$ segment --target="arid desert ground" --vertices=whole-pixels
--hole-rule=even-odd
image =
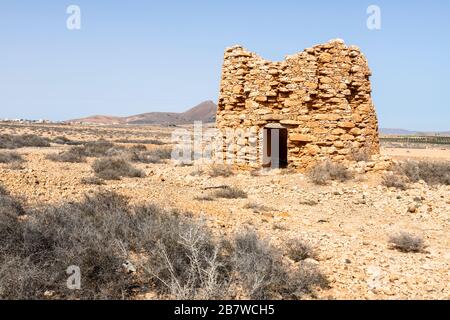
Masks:
[[[107,190],[128,197],[131,204],[136,205],[152,203],[170,212],[174,211],[205,224],[217,241],[230,239],[243,230],[252,230],[280,254],[281,263],[288,269],[313,268],[326,278],[326,286],[317,281],[304,294],[285,296],[283,292],[271,289],[271,298],[334,299],[448,299],[450,295],[450,237],[450,185],[443,183],[427,183],[421,180],[408,182],[406,186],[393,187],[383,183],[383,178],[391,169],[387,166],[365,172],[365,163],[355,162],[349,167],[353,177],[346,179],[329,181],[323,184],[314,183],[307,174],[288,170],[253,171],[196,164],[178,165],[168,158],[166,149],[171,149],[170,139],[173,128],[152,126],[89,126],[0,124],[0,135],[22,136],[28,134],[48,139],[50,145],[41,147],[27,146],[0,150],[0,154],[15,153],[17,160],[7,160],[0,164],[0,184],[12,198],[19,199],[25,211],[47,206],[57,207],[64,204],[82,201],[84,197]],[[450,148],[419,149],[382,147],[380,161],[404,161],[408,160],[450,162]],[[138,287],[143,273],[138,252],[129,252],[123,260],[133,266],[126,277],[136,277],[133,293],[122,297],[134,299],[153,299],[178,297],[173,290],[158,290],[150,284]],[[108,172],[95,174],[93,166],[98,159],[127,156],[127,161],[140,173],[130,177],[109,177]],[[103,140],[111,143],[106,150],[63,158],[64,152],[87,143]],[[420,244],[410,250],[391,238],[403,232],[407,233]],[[34,293],[40,297],[65,298],[56,288]],[[230,298],[252,298],[251,290],[236,289]],[[307,248],[297,256],[294,244],[303,243]],[[0,296],[7,291],[3,282],[0,286]],[[249,270],[258,269],[257,260]],[[22,220],[30,219],[25,214]]]

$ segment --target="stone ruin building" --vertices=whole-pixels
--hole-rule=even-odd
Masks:
[[[337,39],[324,44],[315,46],[295,55],[287,56],[283,62],[270,62],[238,45],[226,49],[223,66],[216,125],[220,132],[227,128],[238,129],[248,129],[244,132],[258,132],[257,139],[245,135],[237,139],[236,148],[225,152],[244,155],[244,159],[250,163],[257,160],[258,166],[274,167],[273,163],[278,163],[282,167],[305,169],[317,162],[327,159],[338,161],[351,160],[352,155],[359,150],[364,150],[371,154],[379,154],[378,122],[371,96],[370,71],[367,60],[358,47],[345,45],[344,41]],[[278,143],[275,152],[272,147],[274,136]],[[256,149],[261,152],[247,152]]]

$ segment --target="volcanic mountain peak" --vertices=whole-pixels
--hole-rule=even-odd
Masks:
[[[172,124],[184,124],[191,123],[195,121],[210,122],[214,122],[216,114],[217,106],[214,102],[209,100],[203,102],[196,106],[182,113],[168,112],[151,112],[125,117],[119,117],[104,115],[96,115],[84,118],[65,121],[71,123],[81,123],[104,124],[163,124],[167,125]]]

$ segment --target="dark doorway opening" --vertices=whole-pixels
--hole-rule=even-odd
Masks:
[[[277,128],[265,127],[263,133],[263,167],[274,168],[286,168],[288,164],[287,153],[287,129],[281,127]]]

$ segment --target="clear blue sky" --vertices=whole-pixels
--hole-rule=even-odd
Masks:
[[[152,111],[182,111],[205,100],[217,101],[223,52],[226,46],[241,44],[267,59],[282,60],[285,56],[334,38],[342,38],[349,44],[359,45],[367,57],[373,72],[373,95],[381,126],[422,130],[450,130],[450,1],[349,1],[256,1],[212,0],[208,1],[66,0],[0,0],[0,118],[25,118],[62,120],[96,114],[128,115]],[[70,32],[66,27],[66,8],[72,4],[80,5],[82,30]],[[366,8],[372,4],[379,5],[382,16],[382,30],[372,31],[366,28]]]

